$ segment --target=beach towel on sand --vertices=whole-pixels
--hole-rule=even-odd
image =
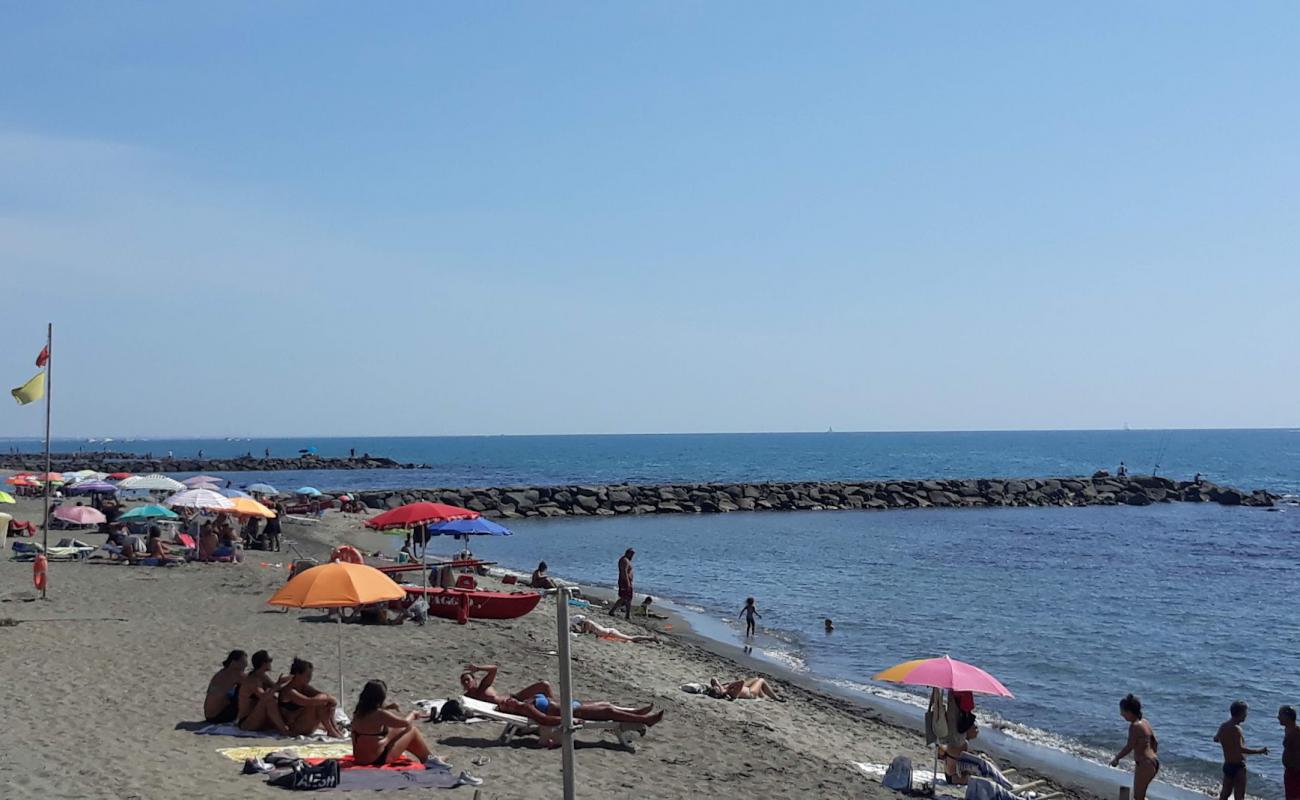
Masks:
[[[250,731],[242,729],[233,724],[207,724],[193,731],[199,735],[209,735],[253,739],[251,738],[283,741],[328,743],[333,742],[348,742],[346,738],[332,738],[322,732],[308,736],[287,737],[271,731]]]

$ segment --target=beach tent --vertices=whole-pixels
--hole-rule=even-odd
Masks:
[[[320,565],[305,570],[292,578],[267,601],[270,605],[300,608],[333,609],[352,608],[364,605],[403,599],[407,593],[385,574],[370,566],[339,561]],[[342,612],[338,611],[339,702],[343,702],[344,692],[342,646]]]

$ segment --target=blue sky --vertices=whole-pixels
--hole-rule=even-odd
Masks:
[[[3,3],[0,12],[0,278],[6,302],[0,372],[14,387],[29,377],[49,319],[56,324],[56,435],[269,435],[1058,428],[1296,426],[1300,379],[1295,368],[1300,318],[1300,71],[1295,68],[1300,6],[1286,3],[659,3],[649,4]],[[39,435],[39,410],[0,405],[0,435]]]

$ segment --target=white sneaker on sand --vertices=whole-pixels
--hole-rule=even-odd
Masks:
[[[430,755],[424,762],[425,769],[432,769],[450,772],[452,765],[435,755]]]
[[[458,777],[457,785],[465,785],[478,786],[483,784],[483,780],[472,775],[466,771],[462,771]]]

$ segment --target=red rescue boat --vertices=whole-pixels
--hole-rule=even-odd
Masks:
[[[410,600],[414,600],[422,595],[428,599],[430,615],[450,619],[456,619],[461,616],[464,605],[468,602],[468,619],[516,619],[529,613],[539,604],[542,594],[535,592],[501,592],[473,589],[464,589],[432,587],[403,586]]]

